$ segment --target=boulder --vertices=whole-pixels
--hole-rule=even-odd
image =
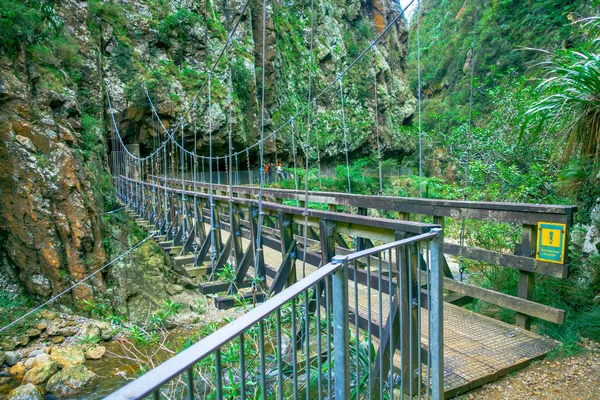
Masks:
[[[32,368],[33,368],[34,362],[34,358],[29,358],[24,361],[24,363],[25,369],[28,370]]]
[[[10,368],[10,374],[20,380],[26,372],[25,367],[23,362],[19,362]]]
[[[50,336],[52,336],[59,335],[60,325],[61,324],[57,321],[53,321],[48,323],[46,329],[46,333]]]
[[[13,340],[7,339],[6,339],[1,342],[0,341],[0,345],[4,351],[11,351],[15,349],[16,345],[16,344]]]
[[[85,356],[83,352],[79,347],[73,346],[65,346],[67,347],[57,348],[52,351],[50,356],[52,361],[53,361],[61,368],[69,367],[70,366],[85,363]]]
[[[30,338],[34,338],[40,336],[41,332],[41,330],[36,328],[29,328],[31,329],[27,329],[25,333]]]
[[[57,313],[49,310],[42,310],[40,313],[42,318],[43,318],[49,321],[56,319],[57,315]]]
[[[37,329],[41,331],[45,331],[47,327],[47,324],[42,322],[43,323],[38,323],[36,326]]]
[[[11,391],[8,395],[7,400],[44,400],[40,392],[36,386],[32,384],[25,384]]]
[[[85,351],[85,355],[86,359],[91,359],[96,360],[101,358],[105,354],[106,350],[104,346],[94,346],[90,348],[89,348]]]
[[[69,366],[58,372],[53,376],[49,380],[46,387],[47,392],[51,393],[59,397],[66,396],[72,396],[78,394],[86,387],[95,383],[97,375],[90,371],[83,364],[77,364],[75,365]]]
[[[38,365],[26,372],[23,378],[23,383],[31,383],[35,385],[40,385],[47,381],[47,380],[59,370],[57,366],[53,361],[49,361]]]
[[[33,359],[33,367],[51,361],[51,358],[49,354],[43,353],[41,354],[40,354],[34,358]]]
[[[110,323],[109,323],[105,321],[97,321],[96,324],[100,329],[101,331],[101,339],[105,341],[110,341],[113,337],[113,332],[114,330]]]
[[[37,349],[32,351],[28,354],[28,358],[34,358],[39,355],[44,353],[43,350],[39,349]]]
[[[93,322],[88,322],[82,329],[81,334],[86,340],[93,341],[97,341],[101,339],[101,329]]]
[[[21,335],[16,338],[18,344],[19,344],[22,346],[26,346],[30,341],[30,339],[28,335],[26,334],[22,335]]]
[[[21,358],[20,354],[16,352],[12,351],[7,351],[5,354],[6,358],[5,361],[7,365],[11,367],[17,364]]]
[[[78,333],[75,327],[62,324],[58,321],[52,321],[47,325],[46,332],[49,336],[72,336]]]
[[[59,344],[63,342],[65,338],[63,337],[65,336],[54,336],[50,338],[50,341],[54,344]]]

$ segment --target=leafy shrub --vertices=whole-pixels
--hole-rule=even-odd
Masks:
[[[0,0],[0,50],[6,51],[10,54],[14,54],[21,46],[42,41],[61,28],[64,22],[56,14],[51,4],[42,0],[30,0],[26,1],[12,0]]]

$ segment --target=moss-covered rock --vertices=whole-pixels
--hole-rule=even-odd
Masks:
[[[66,367],[51,377],[46,386],[47,391],[59,397],[72,396],[77,394],[87,387],[94,384],[97,378],[97,375],[90,371],[83,364],[78,364]]]
[[[42,363],[33,367],[25,373],[23,379],[23,383],[30,383],[36,385],[40,385],[47,381],[50,377],[58,371],[58,367],[57,364],[51,361],[47,361],[49,362]]]
[[[39,390],[35,385],[31,384],[26,384],[20,386],[9,393],[6,400],[43,400],[43,396],[41,394]]]
[[[81,348],[77,346],[66,346],[64,347],[54,348],[50,355],[51,360],[55,362],[59,368],[65,368],[74,365],[81,364],[85,364],[85,357],[83,352]]]

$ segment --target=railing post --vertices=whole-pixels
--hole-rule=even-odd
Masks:
[[[537,241],[537,226],[533,225],[523,225],[522,232],[521,254],[525,257],[535,257],[535,249]],[[535,278],[533,272],[528,272],[520,270],[519,272],[518,297],[528,300],[533,300],[534,286]],[[517,313],[516,318],[516,325],[527,330],[531,330],[531,318],[525,314]]]
[[[431,231],[439,232],[431,241],[431,270],[430,299],[430,316],[431,316],[429,328],[431,340],[429,344],[429,349],[431,360],[431,374],[432,400],[444,400],[444,371],[443,328],[443,281],[444,277],[443,272],[443,230],[439,228],[435,228]]]
[[[349,354],[349,340],[348,287],[348,270],[347,259],[344,257],[335,257],[333,261],[344,265],[336,271],[332,279],[333,303],[333,325],[334,347],[334,378],[335,384],[334,391],[336,399],[350,399],[350,377]]]

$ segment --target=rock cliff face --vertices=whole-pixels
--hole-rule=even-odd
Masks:
[[[74,281],[81,280],[104,263],[105,257],[100,220],[102,205],[90,186],[95,183],[93,169],[85,166],[86,158],[83,153],[81,110],[75,93],[67,89],[61,92],[42,86],[43,79],[24,55],[22,54],[10,63],[5,57],[0,60],[0,187],[0,283],[20,282],[29,294],[40,300],[62,291]],[[94,297],[94,290],[103,290],[103,278],[99,275],[91,281],[92,285],[81,285],[73,290],[73,301]],[[94,168],[102,168],[101,160],[96,157],[92,160]]]
[[[142,155],[147,154],[161,138],[144,91],[148,90],[167,129],[174,124],[185,109],[194,106],[184,122],[187,148],[207,153],[209,126],[212,126],[216,154],[226,154],[229,111],[233,116],[235,149],[255,143],[260,131],[263,2],[252,0],[238,27],[231,50],[219,64],[211,80],[211,107],[208,111],[207,88],[199,93],[196,104],[192,101],[225,42],[229,30],[242,11],[245,0],[219,2],[182,0],[86,1],[64,0],[43,3],[41,10],[31,6],[33,16],[39,19],[35,34],[20,37],[11,45],[0,46],[0,289],[15,290],[14,283],[37,300],[45,300],[102,266],[116,252],[109,242],[116,238],[127,244],[127,234],[114,235],[102,212],[115,208],[106,156],[110,150],[111,129],[105,90],[110,94],[117,124],[127,143],[140,143]],[[375,147],[375,87],[380,132],[386,152],[409,152],[415,144],[399,132],[402,124],[413,115],[415,104],[404,75],[407,26],[403,18],[353,70],[343,78],[350,150],[360,156]],[[265,75],[266,134],[273,130],[306,104],[309,72],[310,0],[270,3],[267,12]],[[312,68],[312,93],[323,90],[399,12],[398,5],[388,0],[316,1],[315,5],[314,56]],[[316,102],[312,131],[320,142],[321,158],[341,156],[343,149],[338,88],[333,89]],[[106,286],[124,283],[127,279],[105,271],[77,289],[64,301],[67,306],[82,307],[82,301],[106,292]],[[291,136],[284,132],[267,144],[268,160],[277,149],[281,157],[289,157]],[[127,298],[136,296],[119,288],[117,306],[127,308]],[[13,2],[15,7],[30,7],[17,0],[2,0],[4,5]],[[230,69],[234,93],[230,103],[228,86]],[[197,126],[197,143],[193,142],[192,128]],[[298,121],[298,130],[306,129],[304,121]]]

